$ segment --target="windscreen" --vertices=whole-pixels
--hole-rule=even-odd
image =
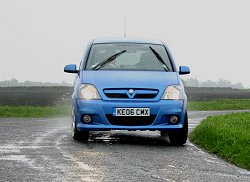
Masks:
[[[86,65],[86,70],[120,70],[151,71],[174,71],[170,61],[166,50],[163,45],[147,44],[123,43],[113,43],[111,44],[94,44],[91,49]]]

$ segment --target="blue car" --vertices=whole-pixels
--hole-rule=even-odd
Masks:
[[[177,69],[173,59],[166,45],[160,41],[156,41],[140,39],[118,38],[112,38],[106,39],[94,39],[88,44],[82,60],[78,69],[76,65],[72,64],[65,66],[64,71],[68,73],[75,73],[76,77],[74,84],[74,92],[72,96],[72,128],[73,138],[77,140],[87,139],[90,131],[129,130],[129,131],[140,130],[160,131],[161,136],[168,136],[172,145],[182,145],[187,141],[188,125],[188,119],[186,107],[187,101],[186,95],[184,91],[184,87],[179,75],[190,74],[189,68],[185,66],[181,66]]]

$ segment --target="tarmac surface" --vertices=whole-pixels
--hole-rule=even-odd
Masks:
[[[70,125],[70,118],[36,119],[16,119],[10,118],[6,119],[2,118],[0,121],[0,181],[105,181],[199,181],[250,181],[250,171],[245,170],[228,163],[214,155],[209,154],[197,147],[188,141],[184,146],[178,147],[169,145],[167,137],[161,137],[158,131],[123,131],[97,132],[91,133],[90,137],[87,143],[75,141],[71,138]],[[227,113],[229,111],[194,111],[189,113],[189,131],[193,128],[203,119],[211,115]]]

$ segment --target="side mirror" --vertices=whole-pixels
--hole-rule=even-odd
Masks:
[[[64,72],[69,73],[78,73],[77,66],[74,64],[68,64],[70,65],[66,65],[64,68]]]
[[[190,71],[189,67],[185,66],[180,66],[179,69],[179,74],[182,75],[189,74],[190,72]]]

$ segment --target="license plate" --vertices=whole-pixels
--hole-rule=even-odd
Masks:
[[[115,116],[150,116],[150,108],[116,108]]]

